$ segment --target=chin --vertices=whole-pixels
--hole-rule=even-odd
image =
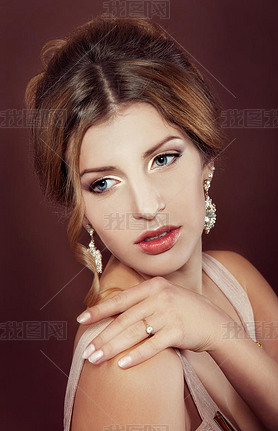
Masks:
[[[160,276],[166,276],[178,270],[186,264],[190,258],[191,254],[188,249],[181,252],[179,251],[170,255],[168,252],[163,253],[155,255],[151,255],[145,254],[145,255],[142,261],[137,260],[135,265],[129,264],[135,270],[151,277]]]

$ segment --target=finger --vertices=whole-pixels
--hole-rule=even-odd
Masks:
[[[122,368],[129,368],[133,366],[137,365],[149,359],[158,353],[170,346],[169,338],[166,331],[162,329],[162,330],[157,332],[154,336],[150,337],[143,343],[135,349],[131,351],[127,355],[123,357],[118,361],[118,365]]]
[[[77,321],[82,324],[86,324],[93,323],[100,320],[114,315],[124,311],[151,294],[158,285],[161,284],[163,279],[160,277],[156,277],[145,281],[135,286],[130,287],[108,299],[87,309],[87,310],[77,317]]]
[[[112,322],[108,325],[94,338],[93,343],[97,351],[99,349],[104,345],[130,327],[137,322],[148,316],[152,315],[154,307],[153,302],[148,298],[135,305],[115,318]]]
[[[127,349],[131,348],[149,336],[146,331],[146,327],[143,321],[141,320],[136,322],[116,337],[111,340],[107,343],[102,346],[100,350],[98,347],[92,355],[91,347],[91,343],[87,348],[82,356],[83,358],[87,358],[90,362],[98,364],[113,357]],[[161,330],[162,327],[160,319],[149,316],[147,320],[148,324],[153,327],[155,331]],[[93,344],[95,345],[95,340],[93,340]],[[87,354],[85,353],[87,350]]]

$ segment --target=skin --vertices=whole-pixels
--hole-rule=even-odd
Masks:
[[[145,279],[151,276],[162,276],[167,280],[202,294],[201,234],[203,230],[205,213],[203,182],[207,178],[213,163],[203,168],[200,154],[190,139],[175,128],[168,125],[151,105],[144,103],[137,103],[123,110],[116,120],[106,124],[92,127],[87,131],[82,142],[80,158],[80,173],[85,169],[109,165],[118,166],[119,170],[112,173],[88,173],[82,176],[81,181],[86,211],[84,227],[90,222],[105,245],[118,260],[136,271]],[[143,252],[133,243],[143,231],[156,228],[168,223],[183,227],[179,240],[171,250],[157,255],[150,255]],[[110,190],[101,194],[93,194],[87,190],[88,185],[105,176],[111,178],[106,185]],[[143,163],[140,155],[168,136],[180,137],[165,144]],[[120,230],[109,226],[108,217],[115,220],[117,215],[126,221],[126,227],[122,224]],[[163,152],[176,153],[183,152],[181,157],[176,159],[172,156],[155,162],[154,158]],[[132,229],[128,227],[132,222],[137,224]]]
[[[82,191],[86,210],[83,225],[91,224],[113,256],[111,267],[120,265],[124,268],[132,268],[138,277],[136,285],[124,282],[124,277],[119,279],[119,285],[125,291],[87,310],[87,320],[79,323],[89,324],[119,313],[115,320],[94,339],[94,347],[104,353],[101,359],[94,363],[100,366],[99,373],[91,369],[87,371],[94,382],[100,378],[101,385],[108,379],[118,381],[117,370],[110,375],[105,363],[113,363],[120,358],[119,353],[125,351],[132,360],[126,368],[137,365],[132,383],[147,379],[145,384],[150,384],[152,377],[150,361],[156,359],[162,387],[171,383],[164,381],[166,362],[168,371],[171,363],[177,374],[171,377],[179,389],[180,368],[176,357],[171,356],[168,347],[175,346],[181,349],[210,354],[247,404],[258,416],[266,428],[252,426],[253,430],[276,429],[277,411],[273,400],[277,399],[278,375],[277,341],[263,340],[265,349],[261,349],[249,338],[223,341],[222,325],[229,322],[236,323],[240,332],[244,330],[236,313],[214,293],[202,270],[202,248],[201,239],[205,215],[203,181],[207,179],[213,163],[203,167],[201,155],[189,138],[176,128],[166,123],[153,107],[142,102],[122,109],[119,115],[109,122],[88,129],[82,142],[80,160],[80,170],[109,165],[118,166],[118,170],[99,173],[87,173],[81,177]],[[266,321],[276,320],[278,311],[277,298],[271,288],[254,267],[242,257],[233,252],[224,252],[215,256],[226,265],[241,283],[248,295],[255,313],[255,320]],[[141,251],[134,243],[140,233],[148,229],[153,229],[167,223],[183,227],[178,241],[172,249],[157,255],[149,255]],[[117,214],[125,220],[136,222],[136,229],[125,226],[120,229],[108,228],[108,214],[115,220]],[[102,194],[93,194],[87,187],[104,176],[110,180],[105,184],[112,189]],[[171,134],[181,138],[166,143],[142,162],[140,155]],[[154,160],[163,152],[174,153],[179,151],[183,155],[174,163],[174,157],[169,156],[167,168]],[[171,422],[172,405],[180,401],[168,396],[167,400],[161,402],[160,417],[164,417],[165,403],[171,407],[165,418]],[[143,317],[155,328],[155,336],[146,339]],[[183,412],[179,418],[180,429],[187,429],[184,424],[190,424],[190,414]],[[118,413],[123,401],[117,392],[117,401],[112,406]],[[264,380],[256,373],[259,367],[264,369]],[[90,352],[83,356],[93,360],[91,342]],[[108,387],[102,394],[105,403]],[[172,420],[178,420],[176,410]],[[102,286],[107,287],[104,276]],[[139,409],[135,402],[134,413]],[[104,378],[99,377],[104,369]],[[267,395],[265,390],[266,384],[269,389]],[[147,416],[144,423],[150,423]],[[257,395],[255,399],[252,395],[255,391]],[[168,219],[160,217],[166,214]],[[142,396],[147,396],[143,389]],[[100,190],[104,188],[99,182]]]

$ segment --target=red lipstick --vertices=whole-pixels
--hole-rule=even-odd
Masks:
[[[166,251],[173,247],[173,246],[177,241],[180,235],[181,231],[180,227],[171,225],[167,225],[159,228],[157,230],[147,231],[142,234],[138,238],[135,243],[141,248],[141,250],[149,254],[158,254]],[[158,238],[153,238],[159,236],[157,235],[162,235]]]

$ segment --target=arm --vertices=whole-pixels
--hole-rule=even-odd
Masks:
[[[222,339],[209,353],[217,363],[236,390],[247,403],[268,430],[278,430],[278,409],[277,405],[278,393],[278,347],[277,330],[278,300],[276,295],[267,282],[251,263],[243,257],[234,252],[209,252],[224,264],[246,290],[254,312],[254,319],[256,323],[257,340],[261,342],[263,347],[261,348],[243,333],[243,330],[239,328],[239,334],[238,338]],[[273,327],[277,329],[272,331],[268,338],[262,334],[261,330],[265,322],[273,322]]]
[[[190,420],[184,406],[184,381],[182,364],[173,349],[169,348],[137,366],[123,371],[117,363],[122,353],[98,365],[94,365],[85,360],[76,394],[71,431],[100,431],[110,430],[109,426],[117,424],[121,425],[132,424],[168,424],[171,431],[182,431],[190,429]]]

